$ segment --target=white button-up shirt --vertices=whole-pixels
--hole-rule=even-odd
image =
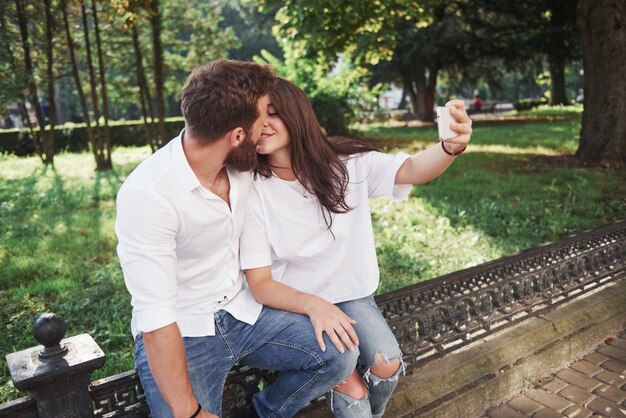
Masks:
[[[256,268],[271,265],[273,278],[304,292],[317,295],[332,303],[355,299],[371,295],[378,287],[379,273],[368,199],[381,196],[386,196],[395,200],[405,199],[410,192],[411,185],[395,185],[395,174],[410,155],[401,153],[394,156],[377,152],[370,152],[345,161],[349,176],[346,201],[352,210],[344,214],[332,214],[332,233],[326,229],[318,200],[309,195],[298,181],[285,181],[276,176],[256,179],[254,183],[255,191],[250,198],[244,229],[241,238],[241,261],[243,269]]]
[[[119,240],[118,251],[126,285],[132,297],[132,333],[149,332],[176,322],[183,336],[198,336],[215,335],[213,312],[224,309],[240,320],[253,325],[262,308],[244,285],[244,279],[239,267],[239,239],[243,225],[248,196],[251,189],[252,175],[228,169],[231,207],[219,197],[202,186],[187,162],[180,135],[139,165],[122,185],[117,197],[116,232]]]

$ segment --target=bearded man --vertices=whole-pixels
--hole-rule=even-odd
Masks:
[[[275,82],[274,72],[267,66],[246,62],[217,60],[192,71],[183,88],[181,106],[186,126],[180,135],[139,165],[122,185],[117,198],[116,233],[119,241],[118,254],[133,307],[131,327],[135,343],[135,363],[153,417],[203,417],[220,416],[223,387],[229,370],[238,362],[257,368],[282,371],[277,380],[255,396],[246,414],[252,416],[291,417],[313,399],[325,393],[350,375],[356,364],[358,352],[339,353],[330,342],[326,351],[320,349],[308,317],[264,307],[256,302],[244,282],[239,266],[239,241],[256,161],[255,148],[268,114],[268,93]]]

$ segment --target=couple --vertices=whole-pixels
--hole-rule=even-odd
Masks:
[[[135,341],[135,362],[153,417],[220,417],[222,393],[228,370],[237,363],[280,372],[276,381],[255,395],[246,416],[291,417],[312,400],[326,393],[335,416],[381,416],[402,370],[399,346],[371,297],[378,285],[378,270],[367,198],[385,195],[397,200],[406,198],[412,184],[425,183],[440,175],[465,148],[471,133],[471,123],[461,102],[452,101],[457,137],[429,148],[412,157],[405,154],[387,155],[346,138],[325,138],[305,94],[291,82],[276,76],[269,67],[249,62],[217,60],[192,71],[182,90],[181,106],[186,125],[182,133],[141,164],[130,175],[118,193],[116,231],[119,240],[118,253],[133,306],[132,331]]]

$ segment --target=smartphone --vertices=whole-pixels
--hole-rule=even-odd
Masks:
[[[450,128],[451,123],[454,123],[455,121],[450,112],[450,106],[437,106],[436,110],[438,129],[439,138],[440,142],[458,135],[458,133],[454,131]]]

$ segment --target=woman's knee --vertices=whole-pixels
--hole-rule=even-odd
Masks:
[[[341,383],[334,388],[335,391],[342,393],[354,399],[362,399],[368,397],[368,391],[359,372],[357,370],[353,370],[352,374]]]
[[[390,360],[380,353],[376,353],[375,358],[375,362],[370,368],[370,372],[374,375],[381,379],[389,379],[393,377],[397,374],[400,369],[401,365],[401,359],[399,358],[394,359]]]
[[[324,353],[324,358],[326,373],[333,373],[337,381],[343,381],[355,370],[359,353],[358,348],[353,351],[345,350],[342,354],[332,346],[328,346],[327,350]]]

